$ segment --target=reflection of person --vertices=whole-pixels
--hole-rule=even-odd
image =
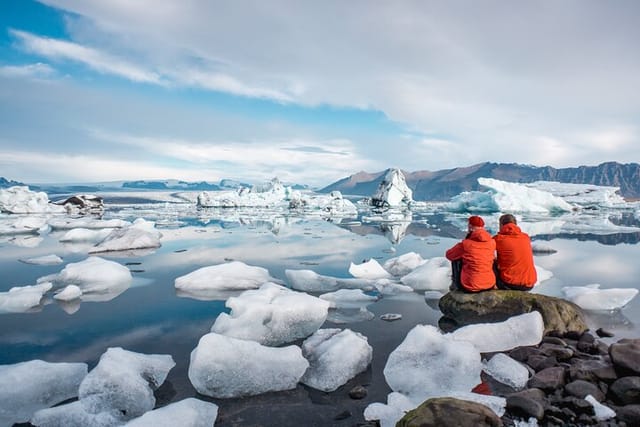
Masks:
[[[526,291],[531,290],[537,281],[537,274],[534,263],[530,239],[528,235],[521,231],[514,216],[510,214],[506,214],[501,216],[499,220],[500,228],[499,232],[495,237],[497,255],[496,270],[497,285],[499,289],[505,289],[522,290]]]
[[[494,288],[495,284],[495,276],[493,267],[496,244],[489,233],[484,228],[484,222],[482,218],[478,216],[471,216],[468,221],[468,233],[465,239],[458,243],[448,250],[445,255],[447,259],[451,261],[452,267],[452,277],[453,287],[468,292],[477,292]]]

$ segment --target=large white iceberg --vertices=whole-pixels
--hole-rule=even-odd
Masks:
[[[62,288],[68,285],[75,285],[81,289],[83,295],[82,299],[86,301],[91,300],[91,295],[97,296],[118,295],[129,287],[132,281],[132,276],[130,270],[126,267],[114,261],[107,260],[96,256],[92,256],[80,262],[67,264],[59,273],[42,277],[38,279],[37,283],[52,282],[56,288]]]
[[[259,288],[263,284],[267,282],[272,282],[276,283],[280,282],[278,279],[271,277],[267,269],[255,266],[251,266],[239,261],[232,261],[232,262],[214,265],[200,268],[188,274],[175,279],[175,288],[182,290],[242,290]]]
[[[347,329],[343,330],[337,329],[320,329],[302,343],[302,354],[309,362],[309,367],[300,381],[313,388],[327,392],[334,391],[356,375],[365,370],[372,360],[373,350],[365,336]]]
[[[539,344],[542,339],[544,331],[544,322],[540,313],[536,311],[511,317],[503,322],[475,324],[464,326],[447,335],[453,340],[460,341],[465,341],[474,345],[479,352],[483,353],[507,351],[520,346],[530,346]]]
[[[422,256],[414,252],[409,252],[397,257],[389,259],[383,265],[384,269],[394,276],[398,277],[406,275],[416,268],[424,263],[425,261]]]
[[[9,215],[2,215],[0,218],[0,235],[10,235],[33,234],[40,233],[47,230],[47,220],[44,216],[30,215],[21,216]]]
[[[319,298],[329,302],[331,308],[352,308],[365,306],[377,301],[379,298],[375,296],[366,294],[361,289],[340,289],[340,290],[320,295]]]
[[[0,365],[0,426],[10,426],[16,423],[26,423],[36,411],[50,407],[78,395],[78,387],[87,374],[87,363],[51,363],[40,360],[33,360],[9,365]]]
[[[120,425],[153,409],[156,401],[153,393],[165,380],[175,363],[170,355],[150,355],[132,352],[119,348],[109,348],[101,357],[97,366],[84,378],[79,387],[79,401],[64,405],[38,411],[30,423],[39,426],[52,426],[56,425],[73,426],[91,425],[106,426]]]
[[[155,227],[155,223],[139,218],[134,221],[132,225],[126,227],[115,229],[108,234],[101,242],[89,250],[89,253],[94,253],[129,250],[157,248],[161,246],[160,240],[161,234]]]
[[[231,309],[231,313],[220,313],[210,331],[223,335],[236,338],[255,341],[263,345],[276,346],[309,336],[319,329],[326,319],[330,303],[302,292],[297,292],[276,284],[267,282],[256,290],[250,290],[243,292],[240,296],[229,298],[226,302],[226,306]]]
[[[8,292],[0,292],[0,312],[25,312],[34,307],[38,306],[44,294],[52,288],[52,283],[48,282],[44,282],[36,285],[13,287]]]
[[[272,391],[281,391],[295,388],[297,384],[309,365],[308,361],[303,357],[300,347],[294,345],[279,348],[263,346],[256,342],[233,338],[214,333],[208,333],[201,338],[196,348],[192,350],[188,376],[195,389],[201,394],[217,398],[229,398],[256,395]]]
[[[471,342],[454,340],[451,336],[443,335],[436,327],[429,325],[416,325],[407,335],[403,341],[389,356],[383,371],[386,381],[393,391],[399,392],[416,401],[423,401],[430,397],[441,396],[456,391],[467,392],[480,383],[480,375],[482,368],[480,352]]]
[[[66,232],[59,240],[61,242],[99,242],[105,239],[113,230],[109,228],[99,229],[78,228],[74,228]]]
[[[257,185],[250,188],[242,187],[235,191],[205,191],[199,194],[197,200],[197,205],[201,207],[221,207],[225,208],[248,207],[273,207],[287,203],[289,198],[293,191],[290,187],[284,185],[276,177],[269,182],[263,185]]]
[[[350,263],[349,272],[353,277],[367,279],[375,279],[388,278],[392,275],[387,271],[374,259],[369,259],[371,260],[358,264]]]
[[[66,213],[65,207],[50,203],[47,194],[43,192],[36,192],[32,191],[26,186],[15,186],[0,190],[0,212],[5,212],[15,214],[50,213]]]
[[[435,257],[425,261],[409,273],[400,279],[403,284],[409,286],[415,290],[430,290],[447,291],[451,283],[451,263],[444,257]]]
[[[600,289],[600,284],[591,284],[586,286],[564,287],[562,290],[566,299],[586,310],[613,310],[622,308],[632,300],[638,293],[638,289],[632,288],[618,288]]]
[[[375,288],[375,281],[370,279],[348,278],[340,278],[329,276],[319,274],[311,270],[304,269],[300,270],[285,269],[285,274],[289,282],[290,286],[294,289],[307,292],[329,292],[344,288],[349,289],[356,289],[371,290]]]
[[[143,415],[128,422],[125,427],[173,427],[177,426],[184,427],[210,427],[214,425],[218,414],[218,407],[215,403],[207,402],[193,398],[188,398],[148,412]]]
[[[597,207],[616,208],[629,206],[623,197],[619,194],[620,188],[611,186],[601,186],[590,184],[584,184],[564,183],[549,181],[536,181],[536,182],[524,184],[528,187],[550,193],[565,200],[566,202],[579,205],[585,207]]]
[[[400,169],[393,168],[388,170],[384,178],[380,183],[376,192],[371,199],[371,205],[378,207],[396,207],[402,205],[408,205],[413,201],[412,196],[412,191],[407,185],[404,175]]]

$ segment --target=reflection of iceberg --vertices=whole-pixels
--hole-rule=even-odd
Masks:
[[[585,311],[585,315],[587,318],[588,325],[593,325],[593,329],[601,328],[613,332],[621,330],[634,330],[634,323],[628,318],[624,314],[621,310],[613,310],[611,311]]]

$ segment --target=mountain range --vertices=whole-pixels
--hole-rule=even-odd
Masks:
[[[492,178],[509,182],[526,183],[538,181],[549,181],[619,187],[621,196],[629,199],[640,198],[640,164],[635,163],[623,164],[615,162],[608,162],[593,166],[583,166],[568,168],[555,168],[548,166],[539,167],[530,165],[485,162],[470,166],[432,171],[403,172],[407,184],[413,191],[413,200],[423,200],[440,201],[447,200],[464,191],[485,191],[478,183],[477,178],[482,177]],[[331,184],[318,191],[327,192],[337,190],[346,195],[372,196],[388,170],[374,173],[360,172]]]

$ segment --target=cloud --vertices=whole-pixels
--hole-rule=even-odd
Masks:
[[[13,66],[8,65],[6,66],[0,66],[0,75],[7,77],[36,78],[46,78],[55,75],[57,71],[49,65],[42,63]]]

